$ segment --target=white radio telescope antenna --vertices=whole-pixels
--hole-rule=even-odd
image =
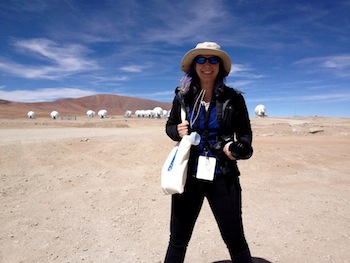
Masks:
[[[86,113],[88,117],[95,117],[95,112],[92,110],[88,110]]]
[[[255,108],[255,114],[259,117],[265,117],[266,115],[266,110],[265,106],[260,104],[261,105],[257,105]]]
[[[106,118],[107,116],[107,110],[101,109],[103,110],[99,110],[98,113],[99,117],[102,118]]]
[[[163,109],[160,107],[155,107],[153,110],[153,116],[157,118],[159,118],[163,117]]]
[[[28,118],[33,119],[35,118],[35,112],[33,111],[29,111],[27,114]]]
[[[50,114],[51,118],[53,119],[57,119],[59,115],[60,114],[56,111],[52,111]]]

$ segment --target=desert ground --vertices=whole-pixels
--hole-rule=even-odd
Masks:
[[[153,262],[163,262],[169,235],[170,196],[163,193],[160,187],[160,173],[163,162],[174,143],[164,134],[165,119],[148,119],[126,118],[119,116],[102,119],[82,117],[72,120],[52,120],[48,118],[26,119],[0,119],[0,262],[8,263],[31,262]],[[245,234],[255,263],[295,263],[350,262],[350,170],[350,119],[313,117],[297,118],[252,117],[254,155],[250,160],[239,161],[243,194],[243,211]],[[197,222],[188,250],[185,263],[230,262],[228,253],[207,202],[205,203]]]

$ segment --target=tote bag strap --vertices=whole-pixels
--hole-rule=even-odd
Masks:
[[[184,107],[182,105],[181,108],[181,119],[183,123],[186,119],[186,112]]]

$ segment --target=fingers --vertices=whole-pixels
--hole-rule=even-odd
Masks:
[[[236,158],[232,156],[232,154],[229,149],[229,146],[234,142],[229,142],[226,144],[225,145],[223,149],[224,153],[227,155],[230,160],[235,160]]]
[[[185,122],[178,124],[177,129],[179,134],[181,138],[186,135],[188,135],[188,124],[189,124],[187,120]]]

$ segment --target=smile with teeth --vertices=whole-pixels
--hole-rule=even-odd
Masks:
[[[203,71],[203,74],[209,75],[210,74],[214,72],[212,71]]]

